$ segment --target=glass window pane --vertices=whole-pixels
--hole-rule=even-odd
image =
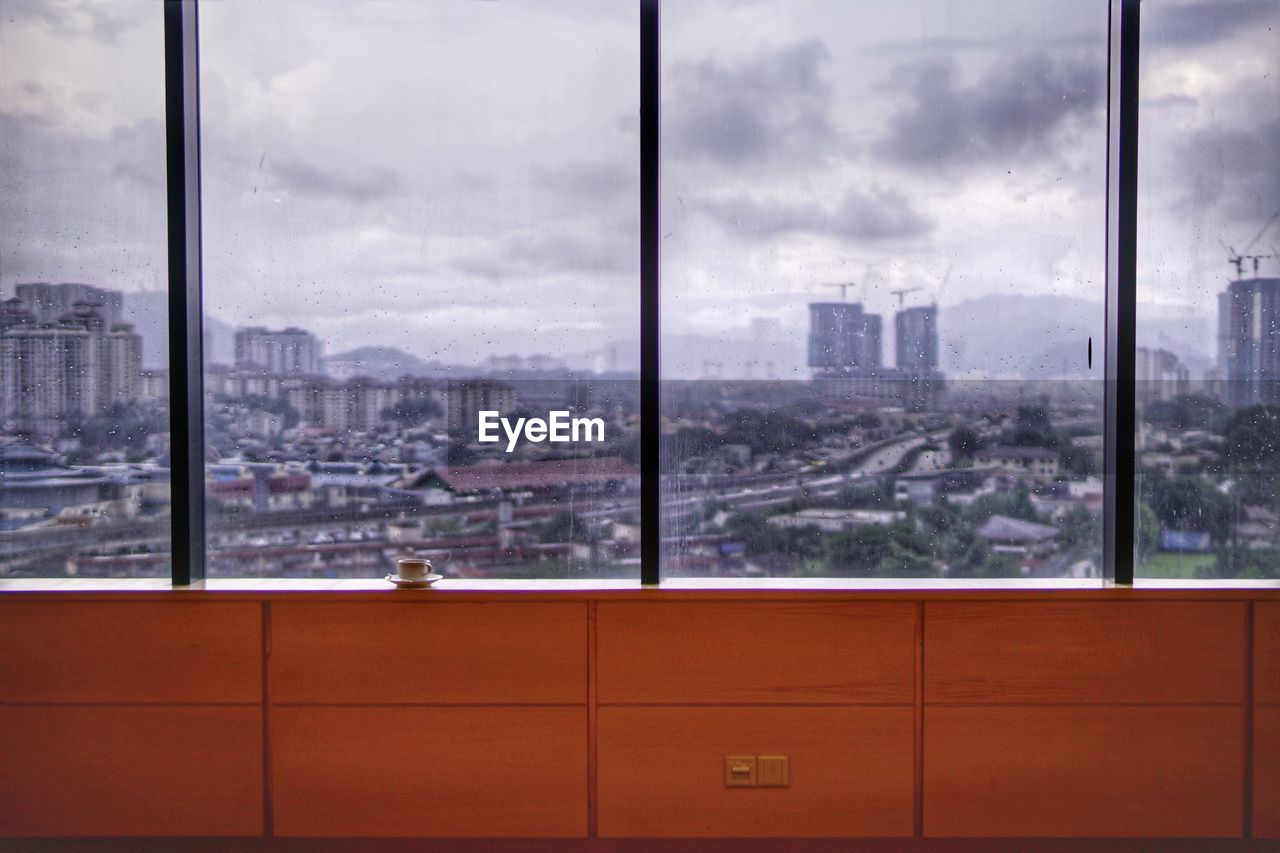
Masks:
[[[1224,3],[1148,0],[1142,4],[1137,363],[1138,575],[1165,578],[1280,578],[1280,257],[1280,95],[1280,6],[1271,0]]]
[[[0,576],[166,577],[170,572],[169,507],[163,25],[161,4],[131,0],[69,0],[59,3],[5,3],[0,14],[0,287],[0,551]]]
[[[401,553],[426,553],[445,574],[475,577],[637,576],[638,236],[638,8],[634,0],[517,0],[503,3],[247,0],[201,3],[208,496],[211,574],[373,578],[388,573]]]
[[[664,571],[670,575],[1017,577],[1097,576],[1101,560],[1102,341],[1104,327],[1107,3],[911,0],[892,4],[813,0],[770,4],[690,0],[663,6],[663,169]]]

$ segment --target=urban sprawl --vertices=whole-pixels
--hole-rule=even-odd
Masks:
[[[902,291],[892,325],[894,366],[883,364],[882,317],[844,299],[809,304],[807,380],[677,378],[663,382],[663,572],[669,575],[890,577],[1092,577],[1100,572],[1102,540],[1103,389],[1100,380],[949,380],[940,369],[937,304],[906,306]],[[210,572],[216,576],[381,577],[406,553],[426,554],[447,577],[635,577],[639,558],[639,381],[606,354],[587,370],[541,355],[495,357],[476,367],[427,363],[388,347],[374,347],[326,357],[320,340],[306,329],[237,328],[231,364],[208,363],[204,374],[206,491]],[[143,338],[123,317],[126,293],[84,284],[22,283],[0,307],[0,575],[126,577],[169,573],[169,453],[167,372],[143,368]],[[1280,576],[1280,502],[1274,485],[1280,462],[1280,280],[1238,270],[1218,297],[1217,362],[1194,378],[1177,353],[1140,346],[1137,353],[1140,573],[1187,577]],[[495,443],[478,441],[480,413],[544,419],[556,411],[604,423],[603,441]]]

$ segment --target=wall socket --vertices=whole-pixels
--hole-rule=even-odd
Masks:
[[[789,787],[790,782],[789,767],[789,756],[781,755],[725,755],[724,760],[724,778],[726,787]]]
[[[757,767],[758,786],[763,787],[789,787],[789,756],[782,755],[758,756]]]
[[[724,759],[724,774],[726,787],[757,787],[757,756],[726,755]]]

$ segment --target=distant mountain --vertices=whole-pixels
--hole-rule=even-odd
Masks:
[[[683,334],[664,335],[662,343],[662,364],[665,377],[675,379],[713,379],[722,378],[745,379],[807,379],[809,375],[805,363],[808,329],[795,330],[795,340],[750,338],[745,331],[720,336]]]
[[[955,377],[991,378],[1054,379],[1102,377],[1101,371],[1105,322],[1102,302],[1055,295],[1011,295],[985,296],[940,307],[938,320],[941,365],[944,372]],[[1091,335],[1094,340],[1094,370],[1090,371],[1087,364],[1088,339]]]
[[[146,369],[163,369],[168,367],[168,298],[165,292],[125,292],[124,297],[123,314],[126,321],[133,324],[143,340],[143,364]],[[234,354],[234,327],[214,317],[205,316],[204,348],[206,362],[230,364]]]
[[[941,306],[938,319],[942,368],[950,377],[1049,379],[1101,378],[1105,330],[1103,302],[1062,295],[989,295]],[[808,327],[782,328],[775,339],[752,337],[744,330],[706,335],[671,334],[663,337],[664,375],[673,378],[808,378],[805,357]],[[1177,354],[1197,378],[1213,365],[1215,316],[1188,307],[1168,306],[1139,306],[1138,345],[1165,348]],[[363,346],[325,358],[327,374],[340,379],[362,376],[383,378],[404,376],[447,377],[473,373],[474,369],[428,361],[393,346]],[[125,292],[124,313],[143,337],[144,366],[153,369],[167,366],[167,294],[151,292]],[[216,318],[205,317],[206,361],[230,364],[234,354],[234,327]],[[631,370],[639,345],[633,341],[616,341],[615,369]],[[884,317],[883,363],[893,364],[893,321],[891,315]],[[571,365],[589,369],[600,359],[583,355],[570,359]],[[1087,367],[1087,340],[1092,334],[1094,346],[1093,371]]]
[[[328,376],[341,380],[362,377],[387,380],[407,376],[444,378],[475,374],[475,368],[424,360],[408,352],[392,347],[374,345],[357,348],[325,357],[325,371]]]
[[[1105,310],[1103,301],[1056,295],[1001,295],[982,297],[940,307],[938,322],[943,370],[953,376],[1040,379],[1101,378],[1105,348]],[[1189,308],[1139,306],[1138,345],[1163,348],[1173,351],[1197,375],[1212,364],[1213,319]],[[1087,368],[1088,337],[1093,336],[1093,370]]]
[[[385,346],[366,346],[327,356],[325,360],[325,373],[335,379],[345,379],[357,377],[397,377],[407,375],[422,375],[429,371],[428,364],[418,357],[397,348]]]

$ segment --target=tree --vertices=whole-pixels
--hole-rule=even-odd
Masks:
[[[872,576],[880,562],[891,555],[892,536],[888,528],[880,525],[865,525],[850,532],[829,534],[825,540],[826,558],[832,573],[843,575],[859,574]]]
[[[1197,569],[1197,577],[1217,579],[1222,578],[1267,579],[1280,578],[1280,548],[1252,548],[1242,545],[1228,545],[1218,551],[1215,563],[1207,567]]]
[[[1007,443],[1017,446],[1039,446],[1054,449],[1058,446],[1058,438],[1053,429],[1047,410],[1038,406],[1020,406],[1017,410],[1012,435],[1007,437]]]
[[[556,514],[542,524],[538,539],[543,543],[588,542],[595,540],[585,522],[577,515],[567,510]]]
[[[1084,505],[1076,505],[1065,513],[1057,525],[1060,531],[1059,541],[1063,547],[1070,548],[1087,546],[1100,539],[1100,526],[1097,518]]]
[[[725,527],[730,534],[741,539],[748,555],[757,555],[771,553],[781,553],[804,559],[813,559],[823,554],[823,534],[814,524],[795,527],[783,527],[771,524],[766,516],[758,513],[738,513],[727,520]]]
[[[1144,418],[1148,423],[1180,431],[1199,429],[1204,430],[1211,429],[1221,409],[1221,404],[1211,398],[1200,395],[1183,395],[1169,401],[1155,400],[1145,404]]]
[[[786,537],[778,526],[770,524],[767,517],[761,514],[744,512],[733,515],[725,523],[726,530],[735,537],[741,539],[747,554],[754,555],[783,551],[786,546]]]
[[[1163,527],[1175,530],[1208,532],[1215,542],[1225,542],[1229,535],[1232,515],[1230,500],[1206,481],[1192,477],[1165,478],[1154,472],[1147,472],[1140,480],[1141,498],[1148,504]]]
[[[1137,535],[1137,547],[1140,559],[1145,559],[1153,553],[1158,545],[1160,528],[1159,521],[1155,513],[1147,503],[1139,500],[1138,504]]]
[[[744,444],[749,446],[753,453],[776,453],[792,451],[814,443],[817,439],[817,434],[813,427],[795,417],[777,412],[764,412],[749,409],[732,412],[724,418],[724,443],[729,444]]]
[[[1093,455],[1087,448],[1079,447],[1068,442],[1062,442],[1059,451],[1059,465],[1062,471],[1076,479],[1083,479],[1096,473]]]
[[[984,578],[998,578],[1021,577],[1023,573],[1016,559],[1009,555],[989,552],[985,557],[975,573],[975,577]]]
[[[971,460],[974,456],[985,445],[982,437],[972,428],[965,426],[961,426],[954,429],[948,439],[948,443],[954,460]]]
[[[1259,405],[1240,409],[1229,420],[1224,429],[1224,456],[1230,473],[1237,475],[1252,473],[1267,473],[1280,472],[1280,408]]]
[[[723,446],[727,442],[721,435],[704,427],[681,427],[673,432],[660,436],[660,448],[659,459],[663,471],[669,473],[678,470],[681,463],[689,460],[708,455]]]
[[[74,455],[73,462],[90,462],[99,454],[112,451],[121,451],[134,456],[141,456],[146,447],[148,436],[168,431],[166,414],[157,406],[136,402],[117,402],[108,407],[103,413],[91,416],[75,415],[68,418],[66,432],[80,442],[80,452]]]
[[[965,512],[966,518],[975,528],[979,527],[994,515],[1001,515],[1033,522],[1039,521],[1039,516],[1030,500],[1030,492],[1025,483],[1020,483],[1013,493],[983,495],[972,502]]]
[[[450,441],[446,449],[446,463],[451,466],[467,466],[475,464],[479,458],[478,454],[463,442],[459,441]]]
[[[878,563],[876,575],[890,577],[934,577],[934,561],[929,555],[903,546],[896,542],[891,542],[889,554]]]

